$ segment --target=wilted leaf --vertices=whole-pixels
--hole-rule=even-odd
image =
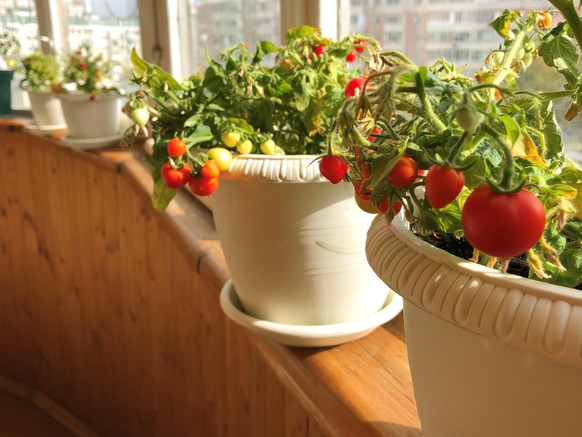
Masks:
[[[512,155],[529,161],[538,166],[543,168],[547,168],[547,166],[541,157],[539,156],[536,145],[528,133],[522,130],[517,140],[513,143],[512,150]]]

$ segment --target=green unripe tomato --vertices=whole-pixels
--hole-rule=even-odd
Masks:
[[[146,126],[150,118],[150,114],[147,108],[146,108],[140,107],[142,108],[137,108],[132,110],[130,114],[130,118],[138,125],[142,127]]]

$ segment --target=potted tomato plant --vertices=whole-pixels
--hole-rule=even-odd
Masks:
[[[361,35],[335,41],[322,37],[317,29],[305,26],[288,30],[286,43],[280,46],[268,41],[261,41],[252,53],[243,43],[226,50],[220,59],[210,60],[204,72],[180,82],[132,53],[135,80],[142,88],[132,95],[124,110],[135,122],[135,133],[152,135],[156,142],[149,160],[153,167],[155,207],[163,210],[179,188],[186,186],[198,196],[210,195],[215,223],[232,279],[222,292],[223,308],[235,321],[285,343],[306,346],[337,344],[365,334],[400,312],[398,299],[375,276],[367,264],[364,253],[365,231],[371,219],[359,211],[352,197],[350,183],[343,182],[344,164],[336,168],[325,159],[320,162],[324,172],[341,172],[332,186],[321,174],[318,156],[324,149],[327,132],[344,98],[344,86],[358,71],[352,65],[354,53],[364,60],[364,40],[370,49],[377,43]]]
[[[580,208],[582,172],[564,153],[562,136],[553,104],[563,98],[569,102],[565,118],[573,121],[582,109],[582,76],[577,67],[582,35],[582,23],[573,1],[552,0],[548,10],[519,12],[505,9],[491,24],[503,40],[473,77],[468,77],[444,59],[429,67],[416,65],[401,52],[383,52],[374,57],[360,94],[344,102],[330,137],[329,152],[348,163],[356,195],[367,208],[381,210],[368,232],[367,257],[376,273],[404,298],[405,329],[415,394],[423,431],[428,436],[454,435],[517,436],[579,435],[582,422],[576,408],[582,400],[580,340],[582,336],[582,225]],[[524,88],[520,83],[526,73],[538,74],[548,66],[560,75],[559,86],[546,90]],[[550,87],[557,81],[547,80],[543,84]]]
[[[94,148],[118,143],[121,138],[121,117],[122,101],[125,91],[115,85],[111,77],[112,71],[111,61],[106,60],[102,54],[93,52],[91,46],[83,46],[67,56],[63,74],[63,81],[58,89],[57,96],[61,103],[64,116],[68,130],[68,135],[64,140],[72,146],[78,148]]]
[[[49,131],[65,129],[66,125],[62,110],[60,101],[55,96],[55,91],[58,91],[62,78],[62,73],[61,64],[55,52],[47,53],[35,52],[23,57],[20,62],[24,77],[20,83],[20,87],[27,92],[30,100],[32,113],[36,126],[33,126],[40,131]]]

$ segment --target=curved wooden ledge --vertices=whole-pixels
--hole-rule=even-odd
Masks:
[[[219,307],[218,293],[229,276],[213,226],[211,213],[187,193],[180,193],[164,214],[153,210],[149,201],[153,184],[139,152],[112,150],[85,152],[73,150],[56,140],[38,137],[23,131],[21,122],[0,121],[0,357],[0,374],[42,391],[105,436],[288,436],[421,436],[404,343],[402,315],[361,340],[331,348],[307,349],[285,347],[260,338],[226,319]]]

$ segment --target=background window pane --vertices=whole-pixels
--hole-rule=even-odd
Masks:
[[[205,50],[212,59],[217,59],[222,51],[243,41],[253,53],[256,43],[262,40],[270,40],[277,44],[280,44],[280,0],[188,0],[188,25],[190,60],[189,73],[193,73],[204,69],[206,63]]]
[[[34,0],[0,0],[0,33],[9,33],[13,34],[19,39],[21,46],[22,54],[27,55],[39,49],[39,35],[36,9]],[[23,77],[17,74],[12,82],[12,109],[26,109],[30,106],[26,93],[22,92],[19,86],[20,81]]]
[[[63,23],[67,28],[67,51],[74,50],[84,45],[90,45],[94,53],[101,53],[116,66],[114,79],[119,80],[126,76],[129,65],[129,56],[133,46],[141,53],[141,41],[137,0],[62,0],[66,16]]]
[[[347,23],[349,29],[340,29],[340,36],[352,33],[364,33],[379,40],[384,50],[397,50],[403,52],[417,64],[430,65],[443,57],[454,63],[459,67],[465,66],[464,74],[472,76],[481,66],[489,51],[498,47],[501,40],[489,25],[506,8],[528,11],[534,8],[544,10],[548,8],[548,2],[540,0],[515,1],[501,0],[421,0],[409,1],[387,0],[382,3],[352,0],[347,11],[351,19],[341,23]],[[568,150],[580,149],[582,154],[582,124],[578,118],[569,123],[563,120],[563,114],[570,103],[565,100],[556,104],[560,124],[564,131],[564,136]],[[539,85],[555,84],[555,90],[559,90],[563,83],[563,78],[540,73],[537,69],[535,74],[523,75],[523,82],[533,83],[537,81]],[[372,25],[376,16],[384,16],[383,25]]]

